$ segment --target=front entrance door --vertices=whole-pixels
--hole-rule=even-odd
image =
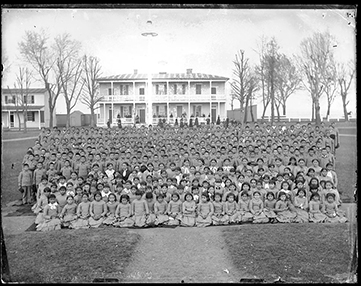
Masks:
[[[140,123],[145,123],[145,109],[139,109],[140,119]]]
[[[10,114],[10,127],[14,127],[14,114]]]
[[[214,122],[215,123],[217,119],[216,113],[217,115],[217,110],[213,108],[212,107],[211,116],[211,122]]]

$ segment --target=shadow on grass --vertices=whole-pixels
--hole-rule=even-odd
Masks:
[[[255,277],[263,279],[267,282],[272,282],[280,276],[285,282],[310,283],[325,283],[332,282],[330,275],[347,272],[351,257],[350,248],[350,241],[348,229],[348,224],[310,224],[304,224],[244,225],[226,228],[222,228],[222,232],[229,255],[235,267],[249,274],[250,277]]]
[[[67,283],[71,282],[90,283],[96,278],[102,278],[107,277],[121,279],[125,268],[129,264],[133,251],[140,239],[139,234],[131,233],[126,229],[110,228],[112,229],[103,228],[99,229],[69,230],[64,229],[45,233],[41,232],[26,232],[16,235],[5,236],[12,282],[41,283]]]

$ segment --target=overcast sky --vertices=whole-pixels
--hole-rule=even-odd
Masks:
[[[328,31],[336,38],[335,58],[340,61],[347,61],[356,57],[355,17],[350,17],[348,13],[356,11],[343,9],[2,9],[2,55],[7,57],[12,67],[2,82],[2,86],[13,86],[18,66],[22,64],[19,55],[18,43],[23,39],[26,30],[37,31],[44,29],[51,39],[58,35],[67,32],[82,43],[82,52],[98,57],[101,63],[103,75],[112,75],[133,72],[134,68],[146,73],[150,62],[153,72],[183,72],[190,67],[195,72],[211,74],[232,78],[233,61],[238,50],[243,49],[253,65],[258,63],[257,46],[261,36],[275,37],[280,47],[280,51],[288,55],[297,54],[302,40],[316,32]],[[287,115],[295,117],[311,117],[311,99],[302,91],[290,98],[287,108]],[[149,18],[153,21],[153,30],[159,35],[151,40],[150,58],[147,53],[147,39],[140,34],[146,30],[146,23]],[[338,97],[331,109],[331,117],[343,117],[341,101]],[[353,86],[348,109],[355,114],[356,110],[355,86]],[[65,113],[64,98],[59,98],[56,113]],[[321,116],[326,114],[326,106],[321,106]],[[87,112],[80,102],[76,109]],[[262,113],[262,103],[258,108],[258,115]],[[41,87],[41,82],[36,82],[33,87]]]

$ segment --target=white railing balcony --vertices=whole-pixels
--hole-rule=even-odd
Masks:
[[[162,95],[152,94],[152,102],[198,102],[221,101],[226,101],[226,94],[174,94]],[[146,95],[104,95],[100,102],[105,103],[109,103],[114,102],[112,103],[131,102],[144,102],[148,99]]]

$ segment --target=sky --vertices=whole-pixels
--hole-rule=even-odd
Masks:
[[[67,33],[82,43],[82,52],[99,58],[103,76],[130,73],[135,69],[140,73],[144,73],[151,69],[153,73],[162,72],[183,73],[190,67],[195,72],[224,76],[232,80],[235,54],[242,49],[252,65],[258,64],[258,46],[261,36],[274,37],[280,46],[280,51],[290,56],[298,54],[301,41],[315,32],[329,31],[335,38],[335,58],[342,63],[351,59],[356,60],[356,47],[355,10],[345,9],[308,9],[303,9],[167,9],[163,8],[159,9],[45,9],[2,9],[2,57],[6,56],[10,65],[9,72],[2,78],[2,87],[13,86],[18,67],[24,65],[19,53],[18,44],[22,40],[27,30],[40,32],[43,28],[52,41],[56,35]],[[291,96],[287,104],[287,117],[311,117],[311,99],[306,91],[300,91]],[[341,97],[337,97],[331,108],[331,118],[341,118],[343,114]],[[356,116],[356,85],[354,81],[350,92],[348,109]],[[148,39],[140,35],[147,30],[146,23],[150,19],[153,24],[152,30],[159,35],[151,39],[148,47]],[[66,113],[64,98],[59,98],[56,108],[57,113]],[[326,115],[326,98],[321,99],[321,117]],[[258,116],[261,116],[263,109],[261,99],[256,99]],[[79,102],[74,110],[80,110],[88,114],[86,107]],[[41,82],[33,82],[33,87],[42,87]],[[239,107],[236,101],[233,108]]]

